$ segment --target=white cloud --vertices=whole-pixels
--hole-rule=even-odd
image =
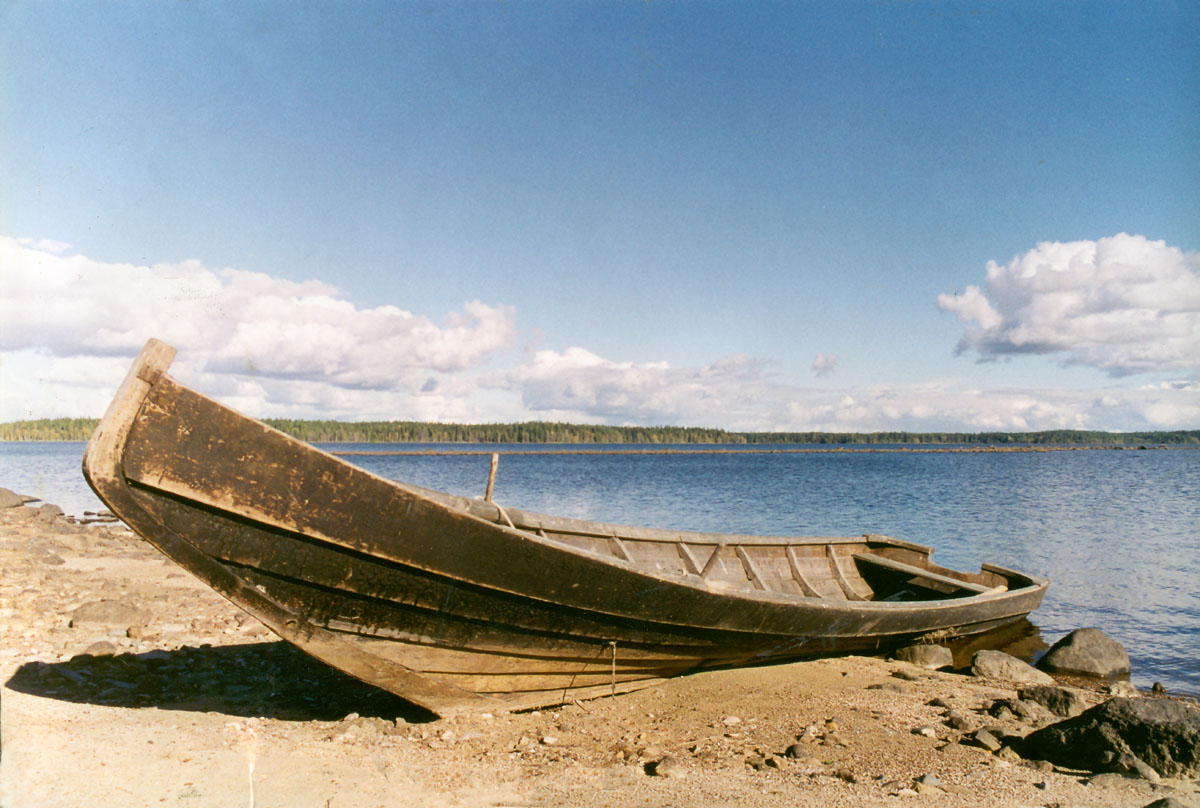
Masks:
[[[724,358],[702,367],[676,368],[665,362],[636,363],[607,360],[579,346],[561,352],[546,350],[536,351],[527,362],[491,383],[519,392],[524,406],[534,417],[550,420],[577,420],[648,424],[694,425],[736,424],[738,429],[764,422],[765,410],[772,406],[771,396],[766,394],[773,387],[760,362],[741,355]]]
[[[937,385],[852,390],[836,395],[827,393],[799,395],[787,405],[790,428],[800,431],[868,432],[877,431],[1036,431],[1062,429],[1125,431],[1194,428],[1200,421],[1200,383],[1174,382],[1156,386],[1073,390],[1019,389],[984,390]]]
[[[441,324],[391,305],[363,309],[340,297],[336,288],[317,281],[298,282],[234,269],[213,270],[196,261],[146,266],[100,262],[35,243],[0,237],[0,265],[5,271],[0,296],[0,349],[13,365],[17,352],[34,351],[54,359],[42,367],[53,374],[72,365],[71,378],[86,386],[77,357],[130,357],[153,335],[178,347],[183,365],[194,372],[259,379],[259,395],[269,396],[285,382],[331,388],[417,393],[433,374],[455,374],[477,366],[512,343],[516,336],[515,309],[471,301]]]
[[[947,383],[827,391],[789,385],[768,374],[763,363],[738,355],[701,367],[672,367],[666,363],[613,362],[579,347],[560,352],[545,350],[533,354],[524,364],[488,384],[518,393],[527,417],[561,421],[711,426],[750,431],[1027,431],[1056,429],[1133,430],[1195,428],[1200,422],[1200,383],[1182,381],[1136,387],[1111,387],[1086,390],[1050,390],[1028,389],[978,390]]]
[[[693,366],[612,360],[582,347],[532,350],[506,366],[500,352],[516,341],[515,310],[474,301],[438,323],[394,306],[358,308],[329,285],[315,281],[299,282],[231,269],[213,270],[193,261],[149,267],[100,262],[0,236],[0,421],[55,416],[101,415],[134,354],[149,336],[159,336],[180,349],[172,375],[239,410],[260,417],[479,422],[535,419],[626,424],[705,426],[735,430],[920,431],[1032,430],[1066,428],[1125,430],[1197,428],[1200,423],[1200,382],[1186,380],[1085,390],[973,389],[950,383],[831,390],[808,389],[776,376],[763,361],[740,354]],[[1020,281],[1021,266],[989,269],[996,281],[947,309],[971,313],[984,331],[1045,322],[1031,314],[1013,315],[1048,303],[1044,287],[1061,277],[1035,267],[1032,281]],[[1161,312],[1168,308],[1156,290],[1160,271],[1150,289],[1130,290],[1127,283],[1104,286],[1122,302],[1148,295]],[[812,371],[836,368],[837,355],[819,355]],[[1173,298],[1185,300],[1191,287],[1180,281]],[[1078,297],[1081,280],[1058,284]],[[1026,308],[1011,303],[1023,294],[1030,299]]]
[[[972,284],[962,294],[941,294],[937,299],[939,308],[968,323],[958,351],[976,352],[982,362],[1016,354],[1058,354],[1065,364],[1092,366],[1116,376],[1138,373],[1188,370],[1200,367],[1200,254],[1184,252],[1165,243],[1123,233],[1096,241],[1046,242],[1004,266],[988,262],[984,290]]]
[[[818,376],[824,377],[833,373],[836,368],[839,358],[837,354],[829,354],[819,353],[813,361],[811,368],[812,372]]]

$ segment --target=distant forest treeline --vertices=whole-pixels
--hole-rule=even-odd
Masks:
[[[856,433],[806,432],[734,432],[718,429],[683,427],[637,427],[538,422],[499,424],[447,424],[404,421],[358,422],[264,419],[270,426],[308,442],[417,443],[516,443],[613,444],[899,444],[1036,445],[1200,445],[1200,430],[1110,433],[1101,431],[1059,430],[1033,432],[935,433],[890,432]],[[99,419],[61,418],[0,423],[0,441],[87,441]]]

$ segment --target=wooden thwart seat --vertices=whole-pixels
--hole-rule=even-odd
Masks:
[[[885,557],[869,553],[858,553],[853,555],[854,561],[870,564],[917,578],[924,579],[939,584],[967,590],[979,594],[991,593],[994,589],[984,585],[966,581],[947,576]]]

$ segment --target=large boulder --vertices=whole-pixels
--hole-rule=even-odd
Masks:
[[[1066,767],[1094,771],[1124,771],[1142,761],[1159,775],[1171,777],[1200,777],[1200,710],[1178,701],[1163,699],[1142,699],[1114,698],[1079,715],[1037,730],[1026,737],[1021,748],[1022,755],[1031,759],[1044,759]]]
[[[1013,682],[1046,685],[1056,684],[1051,676],[1006,653],[993,650],[977,651],[973,659],[972,672],[977,677]]]
[[[1018,694],[1020,701],[1036,703],[1044,707],[1053,714],[1060,717],[1070,717],[1080,714],[1084,708],[1082,701],[1075,693],[1060,687],[1043,685],[1036,685],[1018,689]]]
[[[7,488],[0,488],[0,509],[4,509],[22,506],[24,502],[23,498]]]
[[[1048,671],[1105,677],[1128,673],[1130,669],[1129,659],[1124,647],[1095,628],[1082,628],[1073,631],[1055,643],[1039,661],[1037,666]]]

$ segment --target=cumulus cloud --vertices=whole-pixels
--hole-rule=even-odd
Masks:
[[[812,364],[811,369],[815,375],[823,377],[832,374],[836,368],[839,358],[837,354],[827,354],[821,353],[817,355]]]
[[[66,253],[62,246],[0,237],[0,263],[5,269],[5,286],[0,292],[0,351],[38,350],[57,358],[131,356],[153,335],[177,346],[196,370],[209,373],[241,375],[278,382],[311,382],[336,388],[419,391],[431,373],[456,373],[475,366],[512,343],[516,334],[514,309],[472,301],[440,323],[391,305],[363,309],[342,298],[335,287],[316,281],[299,282],[235,269],[211,269],[196,261],[150,266],[101,262]]]
[[[700,367],[673,367],[667,362],[620,362],[606,359],[578,346],[561,351],[538,350],[523,364],[492,383],[519,392],[524,407],[536,417],[551,420],[617,421],[625,423],[691,425],[736,424],[738,429],[764,423],[770,409],[776,404],[779,396],[770,392],[775,388],[762,363],[743,355],[729,356]]]
[[[1046,242],[1004,265],[988,262],[984,287],[969,285],[963,293],[938,295],[937,305],[967,324],[957,350],[963,353],[975,352],[982,362],[1016,354],[1056,354],[1067,364],[1091,366],[1116,376],[1148,372],[1191,370],[1200,367],[1200,253],[1187,253],[1161,242],[1123,233],[1096,241]]]
[[[835,394],[798,395],[787,404],[788,420],[794,430],[805,431],[865,432],[882,431],[1035,431],[1065,429],[1126,431],[1193,428],[1200,420],[1200,383],[1178,381],[1134,388],[980,390],[944,385],[932,385],[850,390]]]

